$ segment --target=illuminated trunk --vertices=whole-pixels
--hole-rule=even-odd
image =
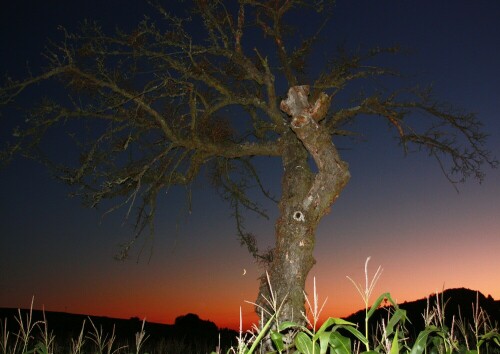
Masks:
[[[279,321],[288,320],[303,322],[302,312],[304,311],[304,289],[307,276],[315,262],[313,255],[316,229],[322,217],[328,213],[332,205],[349,180],[348,165],[341,160],[328,132],[319,122],[323,118],[325,107],[330,101],[323,95],[312,105],[307,100],[308,90],[307,86],[297,86],[290,89],[287,100],[282,102],[281,108],[292,117],[291,130],[282,137],[282,150],[284,174],[282,181],[282,195],[279,205],[280,215],[276,224],[276,242],[272,260],[267,270],[274,296],[271,296],[267,278],[263,274],[257,304],[271,313],[275,310],[264,298],[275,299],[278,309],[280,306]],[[316,173],[312,172],[308,162],[309,155],[314,159],[317,169]],[[264,314],[264,320],[269,317]]]

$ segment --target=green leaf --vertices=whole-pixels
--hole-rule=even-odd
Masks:
[[[270,334],[271,339],[279,352],[283,351],[285,348],[285,346],[283,340],[283,336],[281,333],[272,330]]]
[[[295,340],[295,344],[298,350],[302,353],[308,353],[312,347],[312,343],[311,339],[304,333],[300,332],[296,335]]]
[[[350,354],[351,352],[351,344],[350,339],[341,335],[340,333],[336,332],[332,332],[330,335],[331,352],[335,353],[336,354]]]
[[[396,332],[394,336],[389,354],[398,354],[399,352],[398,331],[396,328]]]
[[[500,334],[494,330],[491,331],[480,336],[479,335],[479,340],[477,345],[478,349],[484,342],[492,341],[496,343],[496,344],[500,346],[499,341],[500,343]]]
[[[256,348],[262,340],[266,334],[271,325],[273,320],[274,320],[275,314],[273,314],[266,323],[261,330],[259,334],[248,351],[249,354],[252,354]],[[247,351],[244,352],[247,353]]]
[[[354,335],[360,342],[366,346],[368,344],[368,340],[360,331],[355,328],[351,326],[338,326],[338,328],[342,328]]]
[[[428,336],[433,333],[435,333],[439,330],[434,326],[429,326],[429,327],[420,332],[411,350],[410,354],[421,354],[425,349],[427,344]]]
[[[498,336],[496,337],[494,337],[493,340],[500,348],[500,337]]]
[[[397,309],[399,308],[397,304],[392,298],[390,294],[390,293],[387,292],[380,295],[371,307],[367,314],[367,316],[368,320],[379,307],[382,302],[386,299],[387,299],[394,308]]]
[[[327,328],[333,325],[340,326],[355,326],[357,325],[353,323],[339,318],[334,318],[330,317],[325,321],[323,323],[319,329],[316,332],[313,337],[313,341],[316,341],[322,333],[326,331]],[[333,332],[336,329],[332,329]]]
[[[331,333],[325,332],[321,332],[318,337],[320,345],[320,354],[326,354],[326,353],[328,349],[330,338]],[[315,338],[317,334],[318,335],[317,333],[315,336]]]
[[[388,338],[393,333],[394,329],[394,328],[399,322],[404,323],[404,322],[406,318],[406,310],[400,309],[398,308],[391,317],[388,322],[386,328],[386,334]]]
[[[287,329],[292,328],[301,327],[300,325],[295,322],[289,321],[284,321],[279,324],[278,331],[280,332]]]
[[[316,354],[320,352],[320,349],[318,344],[313,342],[310,337],[306,334],[302,332],[299,332],[295,338],[295,345],[299,352],[305,354]]]
[[[288,321],[287,321],[280,323],[280,325],[278,327],[278,332],[281,332],[287,329],[293,328],[298,329],[302,332],[308,333],[308,334],[312,336],[312,332],[306,327],[298,324],[294,322]]]

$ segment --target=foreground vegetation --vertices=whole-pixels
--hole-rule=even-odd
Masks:
[[[492,324],[488,315],[479,305],[479,298],[473,306],[473,317],[470,323],[460,315],[452,318],[451,325],[446,324],[450,321],[445,321],[445,313],[446,301],[436,293],[435,303],[431,305],[428,298],[426,311],[422,315],[426,326],[415,338],[411,337],[406,327],[406,323],[411,323],[406,315],[406,311],[400,308],[388,293],[383,293],[369,307],[370,297],[382,271],[379,267],[370,281],[368,274],[368,258],[365,264],[365,287],[348,277],[361,296],[365,305],[364,323],[357,324],[338,318],[329,318],[321,324],[319,322],[320,314],[325,303],[320,304],[314,280],[313,299],[305,298],[309,312],[303,315],[306,324],[278,321],[281,304],[277,303],[274,297],[266,300],[273,310],[270,320],[261,328],[255,326],[247,338],[240,333],[239,346],[230,350],[234,353],[242,354],[253,353],[293,353],[316,354],[332,353],[339,354],[364,353],[380,353],[395,354],[400,352],[413,354],[430,353],[469,353],[473,354],[488,353],[500,353],[500,336],[497,323]],[[369,321],[381,306],[386,312],[386,316],[373,327],[368,326]]]
[[[433,305],[428,298],[426,309],[422,315],[426,327],[416,335],[412,336],[405,325],[412,324],[406,315],[406,311],[398,306],[389,293],[383,293],[369,306],[371,296],[381,272],[380,266],[370,281],[367,267],[369,258],[365,265],[365,282],[364,287],[348,277],[355,286],[364,301],[364,323],[357,324],[338,318],[329,318],[321,324],[319,320],[320,315],[326,301],[320,304],[315,281],[312,300],[306,296],[308,312],[302,314],[304,321],[300,323],[278,320],[282,304],[277,303],[275,296],[265,300],[273,311],[262,316],[270,319],[261,326],[254,325],[252,330],[245,332],[241,329],[233,347],[223,348],[220,343],[214,348],[194,337],[151,341],[144,328],[144,320],[140,330],[135,335],[135,340],[130,343],[117,340],[114,328],[110,333],[106,333],[89,318],[89,324],[83,323],[79,334],[65,343],[56,342],[55,335],[49,330],[45,315],[42,321],[34,321],[32,316],[33,302],[28,313],[23,317],[20,309],[16,318],[19,330],[13,334],[7,328],[7,318],[0,322],[0,354],[55,354],[64,353],[77,354],[162,353],[183,354],[200,353],[223,354],[279,353],[316,354],[386,353],[435,354],[462,353],[467,354],[500,353],[500,336],[497,323],[493,324],[488,315],[479,305],[479,296],[472,306],[472,321],[467,321],[461,314],[451,319],[445,319],[445,310],[447,302],[437,293]],[[380,309],[386,314],[383,318],[370,326],[369,322]],[[270,283],[270,294],[274,294]]]

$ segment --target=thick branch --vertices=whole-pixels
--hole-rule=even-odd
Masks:
[[[318,124],[318,121],[322,119],[328,110],[329,100],[320,97],[312,106],[308,101],[308,96],[309,90],[308,86],[296,86],[289,89],[287,99],[282,101],[281,106],[282,110],[292,116],[291,127],[313,158],[318,168],[318,172],[315,176],[314,181],[302,204],[305,213],[314,211],[314,215],[319,218],[328,212],[329,208],[345,186],[349,180],[350,176],[347,163],[343,162],[331,140],[331,136],[325,127]]]

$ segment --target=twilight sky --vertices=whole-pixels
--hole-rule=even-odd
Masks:
[[[83,209],[79,200],[67,198],[69,188],[54,181],[41,166],[30,161],[17,160],[0,172],[0,307],[28,307],[34,294],[36,308],[126,318],[138,316],[154,322],[172,323],[177,316],[192,312],[221,326],[237,327],[241,305],[245,323],[256,321],[252,306],[243,301],[254,301],[257,296],[259,269],[245,249],[240,247],[230,209],[200,178],[194,189],[192,214],[186,216],[182,190],[172,190],[160,200],[157,217],[154,252],[148,263],[148,249],[137,264],[134,257],[123,263],[112,260],[119,244],[130,239],[131,230],[119,213],[101,219],[102,210]],[[324,316],[345,316],[361,308],[362,302],[346,275],[362,281],[364,260],[370,255],[372,273],[380,265],[385,269],[374,295],[387,291],[398,301],[413,300],[445,288],[468,287],[500,300],[500,170],[488,170],[483,184],[470,180],[456,191],[443,175],[435,161],[418,152],[405,157],[381,120],[369,118],[363,120],[366,143],[350,144],[340,152],[351,168],[351,181],[319,228],[315,253],[317,263],[309,275],[309,288],[316,276],[320,298],[328,297]],[[333,47],[344,41],[351,49],[400,44],[412,51],[382,64],[395,66],[424,85],[433,84],[436,96],[479,116],[490,136],[488,146],[496,157],[500,157],[500,20],[500,2],[483,0],[471,1],[408,1],[338,0],[335,15],[313,65]],[[133,27],[150,8],[141,1],[40,1],[18,0],[0,4],[0,72],[19,77],[24,74],[27,60],[34,69],[41,63],[40,54],[48,38],[57,38],[57,25],[73,28],[83,18],[97,19],[106,29]],[[248,218],[250,230],[257,234],[262,245],[272,245],[275,211],[269,204],[270,220]],[[276,162],[263,160],[260,166],[270,186],[279,186],[280,166]],[[7,131],[19,117],[3,116],[0,121],[0,138],[4,139]]]

